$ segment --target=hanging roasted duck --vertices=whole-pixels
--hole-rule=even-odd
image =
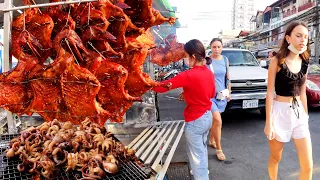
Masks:
[[[175,23],[175,18],[165,18],[156,10],[152,8],[152,1],[134,1],[98,0],[97,2],[52,6],[45,9],[31,8],[26,10],[12,22],[12,55],[18,59],[18,65],[10,71],[0,74],[0,106],[19,115],[37,113],[41,115],[45,121],[56,119],[60,121],[69,121],[75,124],[79,124],[87,118],[103,126],[107,120],[121,122],[123,116],[135,101],[141,101],[143,94],[155,86],[159,86],[159,82],[154,82],[143,70],[143,66],[150,49],[155,47],[154,41],[150,37],[150,27],[166,22],[170,24]],[[172,50],[165,50],[171,53],[172,58],[175,54],[176,49],[179,57],[181,48],[172,41],[168,42]],[[26,6],[35,3],[31,0],[22,0]],[[166,57],[153,62],[168,62],[170,58]],[[50,2],[58,2],[61,0],[50,0]]]

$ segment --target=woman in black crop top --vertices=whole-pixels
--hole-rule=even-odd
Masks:
[[[276,56],[272,58],[268,71],[268,86],[266,104],[266,123],[264,131],[269,140],[270,152],[270,158],[268,164],[268,168],[270,179],[275,180],[277,179],[278,169],[278,165],[281,159],[283,147],[285,142],[289,142],[292,137],[297,149],[301,169],[300,173],[299,180],[312,180],[312,174],[313,165],[312,154],[312,148],[308,122],[309,117],[308,114],[306,92],[306,81],[308,66],[308,62],[310,54],[308,31],[307,25],[299,21],[294,21],[287,28],[284,39],[279,51]],[[276,93],[276,97],[274,100],[274,90]]]

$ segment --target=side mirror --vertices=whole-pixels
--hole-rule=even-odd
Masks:
[[[266,60],[261,60],[260,63],[261,68],[262,67],[266,67],[267,65],[267,64]]]

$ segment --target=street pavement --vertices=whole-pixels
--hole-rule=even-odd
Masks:
[[[240,111],[238,112],[231,112],[223,114],[222,143],[223,149],[226,156],[227,160],[223,162],[218,161],[215,155],[215,150],[208,146],[210,180],[267,180],[268,178],[267,163],[269,155],[269,149],[267,139],[263,132],[265,120],[258,111]],[[162,94],[158,94],[158,98],[160,110],[160,120],[179,120],[183,119],[183,110],[185,106],[184,102],[177,101],[177,98],[181,90],[174,90],[170,92]],[[282,160],[279,165],[279,180],[297,180],[299,173],[299,163],[295,146],[292,139],[290,142],[285,144]],[[320,180],[320,109],[310,109],[309,114],[310,118],[309,123],[311,133],[313,149],[313,157],[314,163],[313,180]],[[187,162],[188,160],[185,148],[185,138],[183,136],[171,162]]]

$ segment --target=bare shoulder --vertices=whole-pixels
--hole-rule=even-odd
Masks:
[[[273,57],[270,59],[269,70],[276,70],[277,73],[280,69],[280,67],[278,65],[278,61],[279,61],[277,57]]]

